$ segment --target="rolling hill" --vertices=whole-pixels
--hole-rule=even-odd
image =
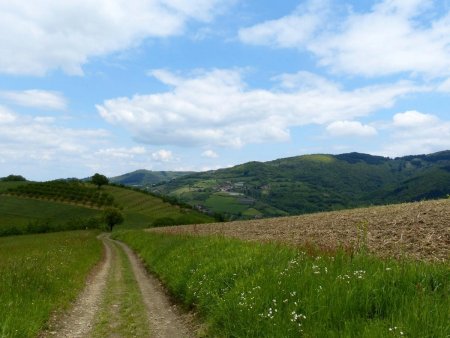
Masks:
[[[344,209],[365,206],[414,201],[446,197],[450,192],[450,150],[432,154],[400,157],[394,159],[358,153],[350,153],[338,155],[317,154],[285,158],[267,162],[250,162],[230,168],[186,175],[163,183],[157,184],[151,188],[156,193],[177,197],[181,201],[209,211],[225,213],[228,217],[234,219],[239,218],[243,219],[274,216],[281,216]]]
[[[192,172],[186,172],[164,171],[153,171],[142,169],[111,178],[109,180],[113,183],[121,184],[131,186],[136,186],[145,187],[164,182],[170,181],[177,178],[194,173]]]
[[[98,227],[103,208],[112,205],[122,209],[125,220],[120,228],[141,228],[162,225],[212,222],[213,218],[194,210],[165,202],[161,199],[144,192],[115,186],[104,186],[99,190],[90,184],[79,182],[57,180],[49,182],[0,182],[0,235],[7,235],[36,232],[45,232],[59,230],[93,228]]]

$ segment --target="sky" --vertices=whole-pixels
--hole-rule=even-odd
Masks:
[[[99,172],[110,177],[139,169],[160,170],[210,170],[252,161],[264,161],[306,154],[360,152],[391,157],[428,153],[450,149],[450,0],[282,0],[64,0],[0,0],[0,177],[17,173],[33,180],[47,180],[66,177],[87,177]]]

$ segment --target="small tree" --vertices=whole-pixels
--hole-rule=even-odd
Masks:
[[[111,232],[113,228],[116,225],[123,223],[124,219],[123,214],[116,208],[106,208],[103,213],[103,219]]]
[[[100,189],[101,186],[103,185],[107,185],[109,182],[108,178],[105,176],[98,173],[97,173],[92,176],[91,181],[94,184]]]

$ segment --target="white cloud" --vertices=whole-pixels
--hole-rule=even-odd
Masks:
[[[50,91],[31,89],[33,90],[15,91],[0,91],[0,97],[4,99],[17,105],[28,107],[47,109],[54,110],[63,110],[66,108],[67,104],[65,97],[61,93]]]
[[[404,94],[424,90],[408,82],[400,82],[395,84],[382,86],[371,86],[348,91],[340,89],[337,85],[315,75],[303,72],[279,77],[279,82],[273,90],[249,89],[237,70],[213,70],[189,77],[177,76],[169,72],[154,72],[158,79],[171,87],[169,91],[147,95],[136,95],[131,98],[122,97],[105,101],[102,105],[96,105],[100,114],[107,122],[123,126],[131,132],[135,139],[150,144],[190,146],[191,145],[240,147],[249,143],[258,143],[270,141],[285,141],[290,138],[290,127],[312,124],[325,124],[340,120],[348,120],[367,115],[379,109],[390,107]]]
[[[450,93],[450,78],[448,78],[442,83],[437,87],[438,91],[446,93]]]
[[[113,158],[118,159],[134,159],[136,155],[145,155],[147,152],[145,148],[140,146],[136,146],[138,147],[125,148],[127,147],[109,148],[102,148],[98,150],[95,154],[98,156],[107,157],[111,159]]]
[[[303,13],[295,12],[282,18],[261,23],[251,27],[242,29],[238,34],[242,42],[270,46],[306,49],[318,58],[318,63],[335,71],[349,74],[369,76],[378,76],[401,73],[421,74],[433,77],[450,75],[450,12],[440,13],[434,6],[439,2],[428,0],[386,0],[378,2],[370,11],[363,13],[349,12],[345,18],[325,14],[334,12],[318,9]],[[310,30],[303,26],[310,22],[323,22],[320,29],[313,23]]]
[[[161,149],[153,153],[152,154],[152,158],[157,161],[164,162],[169,162],[173,160],[174,160],[174,156],[172,152],[168,150]]]
[[[90,58],[109,54],[139,45],[144,39],[154,37],[165,37],[182,34],[187,23],[191,20],[209,21],[228,4],[234,2],[225,0],[192,0],[188,1],[176,0],[66,0],[62,1],[44,0],[17,0],[13,1],[0,1],[0,32],[0,44],[2,48],[0,55],[0,73],[35,75],[43,75],[52,69],[60,69],[69,74],[79,75],[83,73],[82,67]]]
[[[8,109],[8,108],[1,106],[0,107],[0,125],[5,124],[7,124],[15,121],[16,119],[16,117],[13,112]]]
[[[282,47],[286,48],[303,46],[310,39],[319,28],[323,22],[323,15],[326,8],[324,1],[310,1],[310,2],[298,7],[295,13],[276,20],[270,20],[252,27],[241,29],[238,34],[241,41],[245,43],[256,45],[266,45],[274,47]]]
[[[373,127],[368,125],[364,125],[357,121],[335,121],[327,126],[326,129],[328,133],[334,136],[359,136],[364,137],[377,135],[377,130]]]
[[[220,156],[217,153],[212,150],[206,150],[202,153],[202,157],[210,158],[212,159],[217,158]]]
[[[406,128],[423,128],[431,125],[435,125],[439,120],[436,116],[430,114],[426,114],[415,111],[407,111],[407,112],[395,114],[393,118],[393,124],[395,127]]]
[[[407,111],[409,112],[399,113],[394,115],[390,125],[390,130],[391,134],[387,142],[379,153],[390,156],[400,156],[414,154],[424,154],[439,151],[446,149],[450,149],[450,120],[442,120],[435,115],[422,113],[415,111]]]

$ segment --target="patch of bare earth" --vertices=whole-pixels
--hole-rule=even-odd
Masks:
[[[87,337],[93,327],[95,316],[98,311],[104,291],[112,261],[112,256],[110,244],[106,243],[103,236],[102,238],[105,250],[104,258],[100,265],[96,267],[88,279],[86,287],[79,296],[70,311],[64,314],[55,316],[49,323],[49,329],[43,332],[39,337],[69,337],[73,338],[82,337]]]
[[[443,200],[429,201],[363,208],[333,212],[327,212],[297,216],[247,221],[240,221],[225,223],[202,224],[148,229],[147,231],[178,234],[219,235],[254,241],[275,241],[300,246],[314,246],[322,249],[331,250],[341,247],[354,250],[364,246],[373,254],[383,257],[406,257],[428,261],[447,261],[450,256],[450,199]]]
[[[132,272],[139,288],[139,294],[146,309],[146,315],[148,319],[144,324],[149,326],[149,330],[141,330],[140,332],[150,331],[152,337],[160,338],[193,337],[196,330],[192,314],[182,313],[172,302],[160,282],[155,278],[148,274],[140,260],[125,244],[111,240],[107,234],[101,236],[105,249],[105,256],[100,265],[96,267],[89,277],[85,288],[72,307],[67,313],[55,314],[48,325],[48,329],[41,333],[38,337],[68,337],[73,338],[98,336],[100,331],[93,332],[93,328],[99,325],[98,320],[105,311],[109,314],[106,325],[107,329],[104,333],[104,337],[141,337],[130,330],[117,332],[116,328],[121,325],[124,319],[116,316],[120,315],[117,308],[122,300],[116,298],[128,290],[124,281],[122,267],[123,267],[118,250],[123,250],[131,266]],[[104,302],[108,284],[111,290],[113,302]],[[138,314],[130,314],[133,319]]]
[[[120,245],[125,252],[129,259],[135,276],[140,289],[143,296],[143,300],[146,306],[152,337],[171,338],[195,337],[194,332],[198,329],[194,325],[192,314],[184,313],[178,309],[176,305],[172,303],[161,283],[154,277],[147,273],[142,263],[130,248],[124,244],[119,242]]]

